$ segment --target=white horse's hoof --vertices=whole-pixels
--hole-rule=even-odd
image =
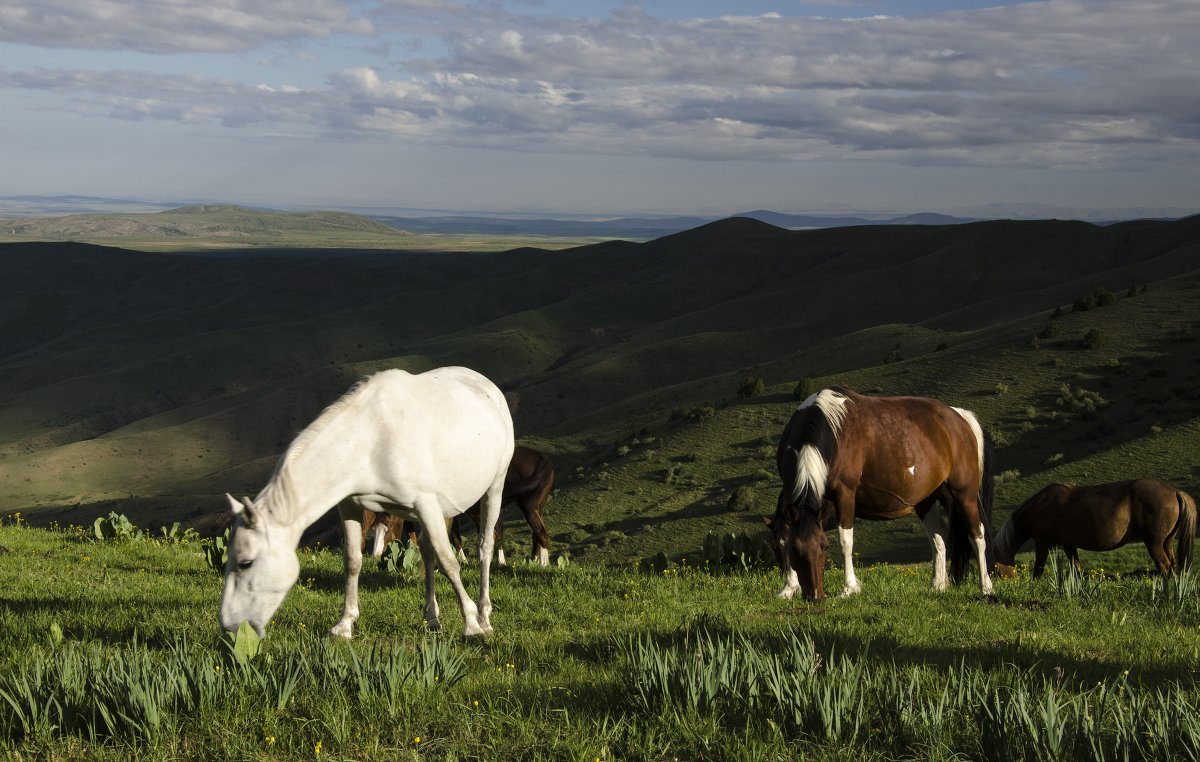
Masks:
[[[469,639],[484,639],[490,636],[492,632],[491,627],[484,628],[478,625],[468,626],[464,628],[464,638]]]
[[[348,640],[352,638],[352,625],[349,623],[339,623],[330,630],[330,637],[344,639]]]

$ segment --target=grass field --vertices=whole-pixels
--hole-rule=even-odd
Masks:
[[[362,581],[362,617],[353,642],[326,641],[341,606],[340,557],[329,550],[302,553],[301,581],[279,611],[257,656],[241,660],[218,634],[216,613],[222,578],[205,564],[201,543],[134,540],[87,541],[79,531],[31,528],[9,522],[0,529],[0,582],[7,596],[0,622],[0,746],[9,758],[184,759],[787,759],[798,758],[909,759],[1194,758],[1200,751],[1200,727],[1193,713],[1200,656],[1200,595],[1191,579],[1169,584],[1127,571],[1143,562],[1126,552],[1082,577],[998,580],[994,599],[983,600],[971,584],[935,595],[925,565],[875,564],[860,570],[864,593],[815,605],[778,600],[779,575],[772,570],[727,572],[679,566],[655,574],[614,567],[517,565],[494,576],[495,634],[485,643],[464,643],[449,585],[439,581],[446,635],[430,636],[421,621],[422,589],[417,574],[390,575],[367,564]]]

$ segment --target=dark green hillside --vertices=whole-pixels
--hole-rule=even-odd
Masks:
[[[751,219],[731,219],[643,244],[609,242],[555,252],[526,248],[490,254],[439,254],[349,249],[156,254],[78,244],[0,244],[0,511],[78,521],[117,507],[150,522],[189,518],[220,508],[220,492],[254,492],[293,435],[362,374],[390,366],[419,371],[447,363],[472,366],[494,378],[511,395],[519,436],[553,453],[561,466],[551,525],[555,543],[587,557],[623,560],[693,549],[710,527],[749,528],[774,505],[773,443],[795,403],[791,390],[804,375],[873,392],[930,394],[976,410],[996,436],[1003,470],[1002,503],[1008,505],[1050,479],[1102,480],[1127,475],[1158,475],[1200,492],[1200,476],[1191,463],[1200,404],[1195,336],[1200,329],[1200,218],[1099,227],[1077,222],[988,222],[942,226],[889,226],[789,232]],[[758,513],[728,513],[727,495],[741,483],[754,487]],[[733,401],[745,375],[764,379],[767,395]],[[880,538],[896,535],[925,542],[915,523],[870,529]],[[879,552],[869,539],[860,546],[864,556]]]

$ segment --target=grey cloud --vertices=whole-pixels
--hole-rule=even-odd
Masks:
[[[148,0],[5,0],[0,3],[0,41],[55,48],[133,51],[158,54],[186,52],[214,53],[249,50],[271,42],[323,38],[336,33],[371,34],[374,28],[369,20],[355,15],[347,3],[336,0],[208,0],[202,3],[168,3]]]
[[[69,95],[75,107],[120,118],[206,122],[235,127],[274,124],[277,129],[388,136],[439,144],[671,156],[719,160],[731,158],[794,159],[875,156],[898,162],[1019,166],[1120,166],[1195,158],[1200,122],[1193,72],[1200,69],[1200,4],[1190,0],[1057,0],[918,18],[877,18],[853,21],[768,17],[665,21],[628,6],[600,21],[516,16],[492,6],[468,6],[431,0],[384,3],[357,19],[344,5],[313,1],[274,9],[292,23],[271,25],[274,35],[324,34],[362,24],[368,14],[378,29],[439,30],[446,48],[439,58],[407,59],[401,75],[360,66],[335,73],[317,87],[261,88],[241,83],[130,72],[0,71],[0,85],[51,90]],[[268,34],[252,17],[229,25],[243,31],[240,45]]]

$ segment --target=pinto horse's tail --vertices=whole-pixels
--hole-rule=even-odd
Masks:
[[[967,422],[976,440],[980,469],[980,481],[978,497],[980,522],[982,526],[985,545],[985,558],[988,574],[994,570],[995,562],[992,528],[992,514],[994,499],[994,459],[993,446],[990,436],[983,430],[974,414],[964,409],[954,408]],[[967,524],[960,512],[949,508],[949,545],[948,549],[950,573],[955,584],[962,583],[970,563],[976,556]]]
[[[1196,503],[1190,495],[1182,491],[1177,491],[1177,499],[1179,503],[1180,514],[1176,529],[1177,533],[1176,548],[1176,568],[1180,571],[1185,571],[1189,569],[1192,561],[1197,515]]]

